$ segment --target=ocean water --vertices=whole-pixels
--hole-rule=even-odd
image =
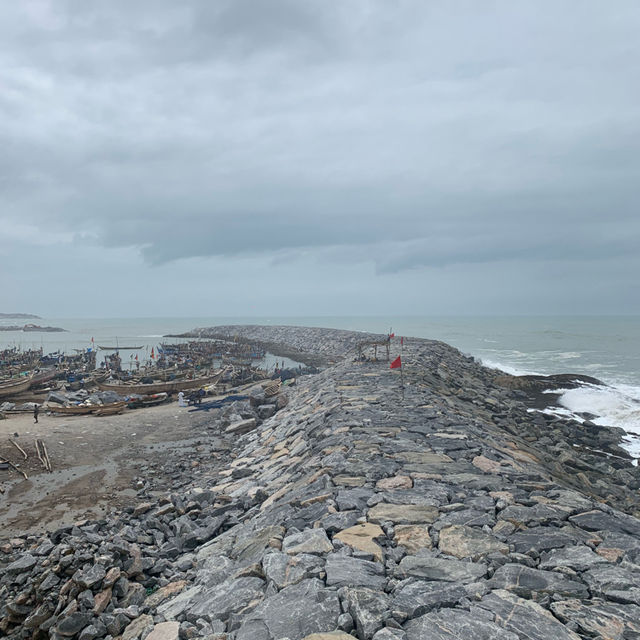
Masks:
[[[398,336],[413,336],[441,340],[482,361],[485,365],[516,374],[533,373],[545,374],[576,373],[592,376],[606,383],[607,387],[585,385],[579,389],[561,390],[560,405],[550,411],[579,418],[578,413],[587,412],[597,416],[593,421],[599,424],[623,427],[630,435],[626,444],[629,451],[640,458],[640,316],[541,317],[345,317],[317,316],[313,317],[227,317],[86,319],[70,318],[46,318],[30,321],[42,325],[61,326],[69,331],[62,333],[0,332],[0,346],[42,347],[46,353],[60,350],[72,353],[74,348],[86,348],[92,345],[144,346],[140,351],[122,352],[123,363],[137,353],[142,361],[148,359],[152,348],[158,345],[167,333],[181,333],[194,328],[226,324],[283,324],[337,328],[385,333],[392,329]],[[24,324],[25,320],[5,320],[1,324]]]

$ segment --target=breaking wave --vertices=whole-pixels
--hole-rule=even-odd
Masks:
[[[640,458],[640,386],[617,383],[609,386],[600,386],[587,384],[571,389],[558,388],[545,391],[551,395],[559,395],[557,406],[550,406],[542,412],[549,414],[574,419],[582,423],[587,417],[595,424],[605,426],[620,427],[626,431],[628,436],[624,444],[625,449],[636,458]],[[483,364],[487,367],[503,371],[512,375],[541,375],[540,372],[529,371],[495,361],[483,359]],[[601,365],[593,365],[585,367],[591,373],[596,371]]]

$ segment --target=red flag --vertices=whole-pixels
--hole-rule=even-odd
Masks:
[[[401,358],[399,355],[390,365],[390,369],[401,368]]]
[[[92,344],[94,341],[94,337],[92,337],[91,340]]]
[[[135,358],[135,360],[138,361],[138,356],[136,353]]]
[[[403,341],[404,339],[402,336],[401,338],[401,345],[403,345]]]
[[[150,355],[151,359],[154,359],[155,355],[154,357],[154,348],[152,347],[151,353]]]
[[[393,338],[395,337],[395,333],[390,333],[389,336],[389,338]]]

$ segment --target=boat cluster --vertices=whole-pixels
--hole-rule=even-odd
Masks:
[[[150,361],[142,364],[136,356],[135,366],[128,370],[124,370],[121,352],[135,347],[101,347],[89,349],[76,349],[74,356],[59,352],[44,355],[41,348],[24,351],[14,348],[0,351],[0,415],[33,411],[36,405],[52,413],[66,415],[105,415],[118,413],[127,408],[138,408],[162,403],[181,391],[187,395],[199,392],[199,397],[211,394],[215,388],[232,388],[242,384],[267,379],[269,373],[255,366],[266,353],[261,347],[218,340],[208,340],[177,344],[163,344],[152,350]],[[98,353],[101,349],[107,352],[102,358]]]

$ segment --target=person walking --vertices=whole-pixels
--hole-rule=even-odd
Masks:
[[[36,402],[34,405],[33,417],[34,415],[34,423],[36,424],[38,423],[39,407],[39,406]]]

